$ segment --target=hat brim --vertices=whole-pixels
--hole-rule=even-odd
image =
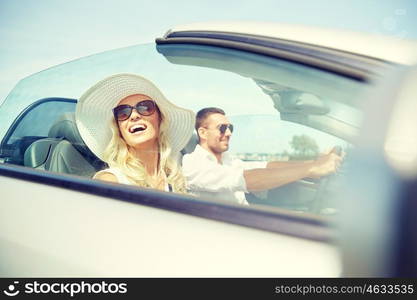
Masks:
[[[145,78],[135,74],[116,74],[100,81],[85,92],[78,101],[75,114],[77,127],[84,142],[95,155],[105,162],[103,154],[112,137],[110,123],[113,117],[112,110],[120,101],[128,96],[136,94],[143,94],[152,98],[168,122],[167,135],[173,154],[175,155],[184,148],[191,136],[193,131],[195,119],[195,114],[190,110],[181,108],[168,101],[159,89],[150,81]]]

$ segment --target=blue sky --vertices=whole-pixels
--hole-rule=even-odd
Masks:
[[[231,20],[271,21],[340,28],[417,39],[417,2],[413,0],[302,0],[245,0],[239,1],[209,0],[205,1],[180,0],[174,1],[122,0],[0,0],[0,104],[19,80],[31,74],[57,64],[102,51],[145,42],[152,42],[155,38],[163,35],[167,29],[177,24],[204,21]]]

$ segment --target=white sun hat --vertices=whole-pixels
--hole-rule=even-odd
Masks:
[[[159,89],[151,82],[147,79],[138,75],[137,74],[117,74],[106,78],[97,83],[86,91],[80,98],[77,103],[75,115],[77,128],[84,142],[95,155],[104,161],[103,153],[110,141],[112,136],[110,125],[112,119],[114,119],[112,110],[120,101],[128,96],[136,94],[143,94],[148,96],[155,101],[159,109],[168,123],[167,136],[174,155],[180,152],[186,145],[192,135],[194,129],[195,119],[195,113],[190,110],[184,109],[177,106],[168,101]]]

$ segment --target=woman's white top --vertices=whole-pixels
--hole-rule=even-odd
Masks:
[[[124,184],[135,185],[135,183],[134,183],[130,180],[128,178],[120,169],[116,168],[107,168],[109,169],[105,169],[98,172],[93,176],[93,179],[96,179],[97,175],[104,173],[109,173],[114,175],[117,179],[118,183]],[[165,185],[165,190],[166,192],[170,192],[173,190],[167,182]]]

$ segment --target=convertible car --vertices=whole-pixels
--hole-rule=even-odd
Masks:
[[[410,82],[416,79],[417,42],[318,28],[280,24],[252,23],[202,23],[174,27],[152,43],[108,51],[59,65],[22,79],[0,106],[0,275],[4,277],[90,277],[299,277],[392,276],[416,274],[416,240],[411,228],[413,218],[411,190],[415,190],[416,150],[415,102],[408,102],[417,92]],[[229,201],[188,196],[90,179],[92,175],[106,166],[83,143],[74,120],[76,101],[86,89],[105,77],[118,73],[137,73],[153,81],[173,103],[195,111],[208,106],[222,107],[235,127],[231,143],[230,154],[246,161],[296,160],[313,159],[337,145],[345,154],[344,164],[338,173],[321,179],[306,179],[265,192],[246,195],[250,206],[240,206]],[[192,152],[196,144],[194,136],[181,154]],[[400,251],[406,245],[410,252]]]

